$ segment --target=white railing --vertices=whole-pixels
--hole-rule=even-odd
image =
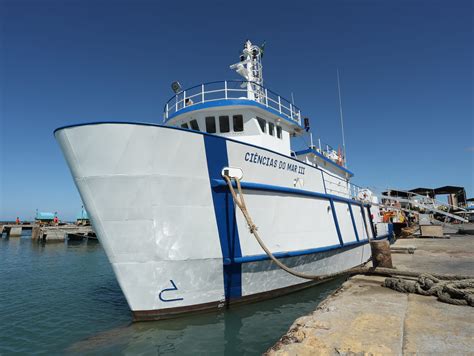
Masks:
[[[326,192],[329,194],[340,196],[347,198],[352,198],[351,194],[350,189],[347,182],[341,179],[337,179],[337,181],[333,181],[334,177],[332,179],[327,177],[326,176],[325,181]]]
[[[240,81],[220,81],[201,84],[184,90],[178,93],[169,100],[164,107],[164,123],[181,110],[198,104],[220,100],[224,100],[241,99],[254,101],[259,103],[265,107],[272,109],[292,121],[301,125],[301,112],[299,108],[294,105],[288,100],[260,85],[252,82]]]
[[[350,199],[359,200],[359,192],[366,189],[341,178],[337,176],[330,174],[326,172],[323,172],[323,178],[327,193],[344,197]]]
[[[363,188],[357,185],[350,183],[349,182],[350,195],[352,199],[360,200],[359,199],[359,192],[367,189],[365,188]]]
[[[336,150],[331,146],[325,143],[323,143],[319,138],[318,141],[318,145],[316,146],[315,147],[311,137],[312,146],[311,147],[328,159],[342,166],[344,165],[344,159],[341,151],[340,150]]]

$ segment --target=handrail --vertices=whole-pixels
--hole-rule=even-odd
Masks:
[[[322,171],[323,175],[322,175],[327,192],[328,191],[335,192],[354,200],[359,200],[358,195],[361,190],[367,189],[360,186],[342,178],[325,171]],[[338,181],[337,183],[326,178],[325,176],[332,177]],[[335,189],[331,186],[335,185],[338,188],[343,188],[341,189]]]
[[[272,109],[290,120],[301,125],[301,110],[288,100],[282,97],[276,93],[254,82],[232,80],[227,81],[216,81],[204,83],[188,88],[172,96],[166,103],[164,107],[164,123],[168,120],[170,116],[187,107],[206,102],[210,102],[218,100],[245,99],[257,102],[264,106]],[[216,88],[209,88],[217,84],[221,85]],[[241,84],[238,88],[236,84]]]

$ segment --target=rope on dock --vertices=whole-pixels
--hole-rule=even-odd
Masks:
[[[408,293],[415,293],[427,296],[437,296],[438,300],[447,303],[457,305],[468,305],[474,307],[474,278],[459,279],[447,278],[441,279],[429,274],[425,274],[423,273],[418,276],[417,280],[404,279],[398,278],[386,278],[384,282],[384,286],[399,292]]]
[[[226,181],[235,203],[241,211],[246,221],[251,234],[253,234],[259,244],[266,254],[276,265],[290,274],[300,278],[317,281],[333,278],[344,275],[354,275],[359,274],[385,276],[388,277],[404,277],[404,279],[398,278],[387,278],[384,283],[385,286],[400,292],[416,293],[424,295],[437,295],[439,300],[453,304],[474,306],[474,279],[470,276],[450,275],[426,274],[410,271],[403,271],[389,268],[361,267],[353,268],[336,273],[321,275],[312,275],[299,272],[287,266],[275,257],[261,239],[258,233],[258,228],[254,223],[247,208],[239,179],[233,177],[236,183],[238,194],[235,191],[230,176],[224,175]],[[409,280],[405,278],[417,278],[417,281]]]

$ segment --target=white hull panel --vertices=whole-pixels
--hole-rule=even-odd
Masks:
[[[318,274],[322,275],[331,274],[357,266],[365,262],[370,256],[370,244],[365,244],[353,248],[321,252],[315,254],[282,259],[283,263],[301,272],[305,272],[309,274]],[[258,293],[262,293],[276,289],[289,287],[304,282],[302,279],[289,274],[277,267],[273,262],[268,261],[252,262],[244,264],[242,268],[242,294],[246,296]]]
[[[360,203],[342,199],[327,194],[321,171],[291,158],[260,148],[214,136],[156,125],[116,123],[100,123],[58,129],[55,134],[65,156],[82,199],[130,307],[138,315],[158,315],[209,307],[216,307],[251,296],[297,286],[308,281],[287,274],[268,260],[248,229],[240,211],[236,210],[231,197],[220,175],[221,169],[227,166],[241,168],[244,173],[243,184],[247,205],[263,239],[274,253],[295,269],[314,274],[334,273],[361,264],[371,256],[366,238],[374,236],[366,207],[362,213]]]

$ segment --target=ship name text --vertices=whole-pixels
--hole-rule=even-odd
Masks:
[[[246,152],[244,158],[246,162],[257,164],[264,166],[276,168],[277,169],[291,171],[303,175],[305,174],[305,167],[292,162],[287,162],[256,153]]]

